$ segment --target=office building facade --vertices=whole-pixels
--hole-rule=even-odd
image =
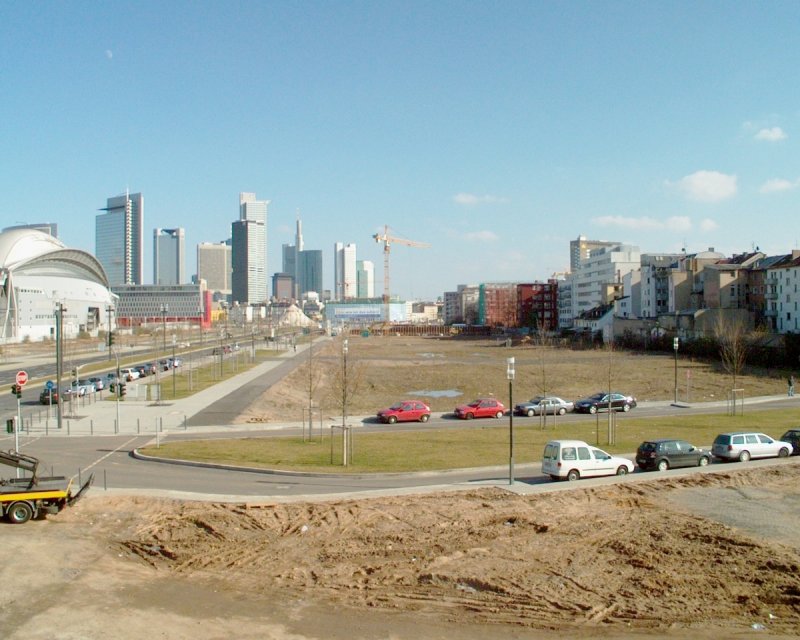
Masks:
[[[219,294],[227,299],[231,294],[232,252],[230,240],[218,243],[201,243],[197,245],[197,281],[205,280],[207,289],[214,294]]]
[[[335,295],[337,300],[345,300],[355,298],[357,294],[356,255],[356,245],[351,243],[346,244],[337,242],[334,249],[335,261],[334,269],[335,283]]]
[[[374,265],[372,261],[362,260],[356,261],[356,274],[357,286],[356,297],[361,299],[368,298],[372,298],[375,296],[374,289]]]
[[[105,271],[110,285],[143,284],[143,237],[144,199],[141,193],[130,194],[126,194],[107,199],[107,206],[99,210],[104,212],[96,217],[96,243],[95,254]]]
[[[169,229],[155,228],[154,232],[153,255],[153,284],[163,285],[185,284],[185,233],[183,228]]]
[[[232,301],[242,305],[263,303],[268,300],[267,269],[267,235],[266,226],[269,201],[258,201],[254,193],[244,193],[240,194],[240,218],[232,224]]]

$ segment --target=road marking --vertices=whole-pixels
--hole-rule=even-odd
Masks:
[[[121,445],[116,448],[102,456],[94,462],[81,471],[88,471],[100,463],[107,458],[114,454],[119,452],[119,450],[141,437],[142,436],[136,436],[121,444]]]

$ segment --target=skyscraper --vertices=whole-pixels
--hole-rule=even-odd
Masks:
[[[362,260],[356,261],[357,273],[357,291],[356,296],[359,298],[374,298],[374,265],[372,261]]]
[[[353,298],[357,296],[356,286],[357,282],[356,275],[356,245],[351,243],[345,244],[338,242],[335,245],[335,267],[334,271],[335,279],[335,295],[337,300],[344,300]]]
[[[323,263],[321,250],[304,250],[298,253],[298,279],[297,284],[300,297],[309,292],[316,292],[321,298],[323,291]]]
[[[184,228],[168,229],[155,228],[154,233],[153,258],[153,283],[159,285],[185,284],[185,253]]]
[[[218,243],[201,243],[197,245],[197,280],[204,279],[208,290],[214,293],[218,293],[226,298],[231,295],[232,248],[230,240]]]
[[[232,223],[232,301],[242,304],[256,304],[268,300],[267,283],[267,235],[266,226],[269,201],[257,201],[255,193],[242,192],[239,199],[240,219]]]
[[[102,265],[111,285],[143,284],[143,219],[144,201],[141,193],[127,194],[107,199],[107,206],[99,210],[107,212],[96,216],[96,244],[95,255]]]

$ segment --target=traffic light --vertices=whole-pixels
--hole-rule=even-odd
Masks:
[[[15,432],[15,418],[9,418],[6,422],[6,429],[7,433],[11,434]]]
[[[23,385],[15,384],[17,383],[13,384],[11,390],[12,390],[12,394],[18,398],[21,398],[22,386]]]
[[[110,347],[114,345],[115,337],[114,333],[113,331],[109,331],[108,336],[108,346]]]
[[[126,388],[126,384],[124,383],[120,383],[119,386],[120,392],[120,396],[123,397],[125,396],[127,391]]]

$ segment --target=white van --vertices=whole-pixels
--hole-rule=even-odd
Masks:
[[[130,381],[138,379],[141,376],[138,370],[131,368],[125,368],[120,370],[120,376],[123,381]]]
[[[544,450],[542,465],[542,472],[554,480],[566,479],[572,481],[585,477],[591,477],[611,475],[624,475],[634,471],[634,463],[627,459],[611,455],[582,441],[576,440],[554,440],[547,443]]]

